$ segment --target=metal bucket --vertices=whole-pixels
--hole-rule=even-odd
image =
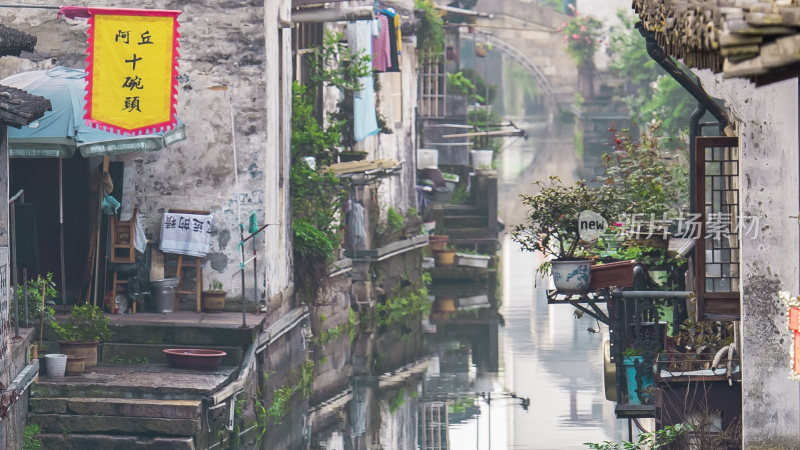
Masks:
[[[179,278],[167,278],[165,279],[151,281],[151,294],[154,300],[156,311],[162,313],[173,312],[177,296],[177,289],[179,282]]]

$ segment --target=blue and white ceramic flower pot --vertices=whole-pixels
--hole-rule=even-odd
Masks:
[[[551,272],[556,289],[559,293],[571,295],[574,294],[583,294],[588,291],[590,280],[590,270],[591,260],[563,261],[551,260]]]

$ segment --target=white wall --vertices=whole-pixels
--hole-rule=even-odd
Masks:
[[[743,80],[724,80],[704,70],[700,74],[707,92],[724,100],[738,122],[741,152],[740,173],[742,215],[760,217],[757,237],[743,235],[741,252],[742,308],[742,330],[743,448],[797,448],[800,437],[800,384],[789,380],[791,361],[790,357],[792,338],[787,328],[786,308],[778,298],[777,292],[783,289],[797,295],[800,291],[798,264],[799,259],[798,220],[789,216],[798,216],[798,163],[798,80],[794,79],[758,88]]]

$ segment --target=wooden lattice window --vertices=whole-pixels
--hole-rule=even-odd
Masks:
[[[442,57],[435,57],[427,59],[422,62],[419,78],[419,93],[418,110],[421,117],[426,118],[441,118],[446,116],[446,72],[444,66],[444,61]]]
[[[293,64],[294,76],[294,80],[304,84],[308,81],[310,67],[306,55],[322,45],[323,39],[323,23],[297,23],[293,30],[292,37],[292,47],[294,60]]]
[[[697,297],[697,320],[739,320],[740,314],[740,205],[739,150],[737,137],[697,137],[695,156],[695,215],[701,224],[695,251],[695,290]]]

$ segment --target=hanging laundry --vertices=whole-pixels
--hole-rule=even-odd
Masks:
[[[354,140],[361,141],[379,132],[375,109],[375,99],[372,73],[367,76],[358,79],[361,89],[354,96],[353,113]],[[347,40],[351,48],[358,54],[373,55],[372,46],[373,42],[372,31],[372,24],[368,21],[357,21],[348,23],[346,32]]]
[[[399,63],[397,44],[397,29],[395,23],[395,19],[399,16],[395,14],[389,14],[386,10],[381,14],[386,15],[388,26],[390,53],[390,63],[387,68],[386,72],[400,72]]]
[[[377,38],[373,38],[373,49],[372,53],[373,57],[373,67],[375,71],[384,72],[391,66],[391,48],[389,28],[389,22],[386,15],[379,13],[376,19],[379,21],[379,32]]]
[[[401,28],[400,15],[396,13],[394,20],[395,27],[396,33],[396,45],[398,55],[402,54],[402,35]]]

